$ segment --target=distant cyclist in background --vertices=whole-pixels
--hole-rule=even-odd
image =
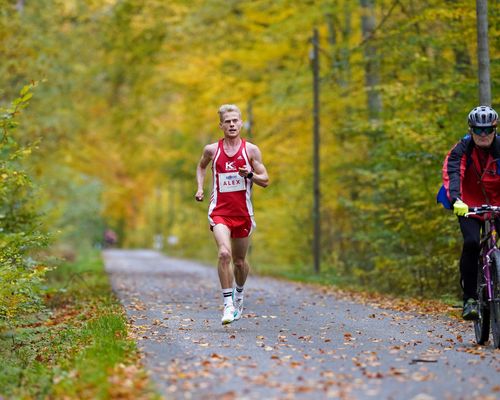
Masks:
[[[458,218],[464,241],[460,262],[460,269],[464,303],[462,316],[466,320],[474,320],[478,318],[477,295],[477,285],[478,265],[480,249],[480,230],[484,222],[481,216],[464,217],[470,207],[480,206],[486,204],[500,206],[500,139],[496,134],[498,115],[494,109],[488,106],[480,106],[473,109],[468,116],[469,133],[452,148],[445,159],[442,171],[444,189],[447,199],[437,198],[443,204],[448,200]]]
[[[208,218],[218,249],[218,271],[224,302],[224,310],[221,322],[227,324],[241,318],[243,309],[243,292],[249,269],[246,257],[249,244],[249,237],[255,227],[252,202],[252,189],[253,183],[265,188],[269,183],[268,175],[262,160],[261,152],[257,146],[240,137],[240,131],[243,124],[240,110],[236,105],[221,105],[218,111],[219,117],[219,126],[225,136],[217,142],[206,145],[196,170],[197,182],[197,191],[194,198],[198,201],[202,201],[204,197],[204,181],[208,165],[212,162],[212,191],[208,213]],[[233,290],[233,279],[237,282]],[[232,261],[234,270],[231,266]]]

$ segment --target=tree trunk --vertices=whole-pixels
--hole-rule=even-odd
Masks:
[[[339,74],[340,76],[340,71],[338,72],[340,64],[337,48],[337,31],[338,21],[334,15],[330,13],[325,15],[326,21],[328,28],[328,41],[332,50],[331,53],[331,70],[334,77],[338,84],[341,85],[340,79]]]
[[[382,107],[381,100],[379,91],[377,87],[380,82],[380,70],[376,47],[373,43],[371,36],[373,35],[376,24],[374,9],[375,0],[360,0],[362,16],[361,22],[362,24],[362,32],[365,43],[364,49],[365,67],[365,85],[367,93],[367,103],[370,119],[374,120],[378,120]]]
[[[24,9],[25,1],[26,0],[17,0],[16,4],[16,8],[19,13],[22,13]]]
[[[351,34],[351,9],[352,11],[350,0],[346,0],[344,3],[344,25],[342,31],[342,44],[340,58],[342,67],[344,87],[348,87],[351,81],[350,49],[349,41]]]
[[[480,105],[491,105],[491,95],[490,72],[489,46],[488,43],[488,19],[487,0],[476,0],[477,22],[477,38],[478,48],[477,52],[478,56],[478,69],[479,91],[479,101]]]
[[[343,89],[347,89],[351,80],[350,67],[350,59],[349,40],[351,32],[351,7],[349,1],[347,0],[343,3],[343,20],[341,22],[337,16],[342,14],[337,8],[335,14],[326,14],[326,20],[329,32],[328,39],[332,49],[332,63],[331,65],[332,73],[339,86]],[[341,39],[339,42],[337,33],[340,29],[341,33]],[[343,90],[341,95],[346,95],[345,90]]]

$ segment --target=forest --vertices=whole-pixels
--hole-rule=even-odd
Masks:
[[[468,0],[277,0],[273,1],[229,0],[0,0],[0,97],[2,138],[0,223],[2,318],[35,306],[38,291],[26,280],[39,285],[48,266],[42,259],[47,245],[63,253],[101,246],[106,228],[116,231],[120,248],[159,248],[167,254],[215,263],[216,253],[207,220],[207,203],[194,202],[196,166],[205,145],[221,138],[216,109],[222,104],[233,103],[241,108],[245,125],[243,136],[260,147],[271,181],[269,188],[253,190],[257,229],[253,235],[250,259],[253,271],[276,275],[313,276],[313,76],[311,55],[313,31],[318,31],[319,90],[321,265],[318,280],[395,294],[426,297],[457,296],[460,234],[454,215],[436,203],[444,157],[453,144],[467,132],[467,113],[478,104],[476,3]],[[500,61],[499,2],[489,1],[489,31],[492,107],[499,106]],[[6,294],[14,284],[20,288],[15,296]]]

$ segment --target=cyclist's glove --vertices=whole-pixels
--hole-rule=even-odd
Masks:
[[[469,209],[467,205],[462,200],[458,199],[454,202],[453,207],[453,212],[458,216],[465,216],[465,214],[469,212]]]

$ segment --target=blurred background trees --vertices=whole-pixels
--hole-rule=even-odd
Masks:
[[[312,28],[320,30],[322,274],[385,291],[425,296],[458,292],[459,230],[454,218],[434,202],[440,183],[442,161],[450,146],[466,133],[466,113],[477,104],[476,19],[474,1],[359,0],[261,1],[171,0],[46,0],[28,1],[0,0],[0,102],[7,105],[28,81],[43,80],[17,134],[21,143],[41,142],[27,163],[38,185],[44,189],[41,200],[49,228],[60,231],[58,240],[76,247],[100,245],[105,228],[116,230],[121,247],[162,247],[168,253],[213,262],[216,255],[206,220],[207,204],[195,203],[195,168],[204,145],[220,138],[216,109],[223,103],[239,104],[248,123],[248,109],[252,107],[251,140],[260,146],[272,183],[265,191],[254,188],[257,226],[250,259],[255,269],[312,274],[312,75],[309,57]],[[493,104],[498,106],[499,55],[490,50]],[[498,24],[490,23],[490,49],[499,49]],[[498,2],[490,2],[490,22],[499,21]]]

